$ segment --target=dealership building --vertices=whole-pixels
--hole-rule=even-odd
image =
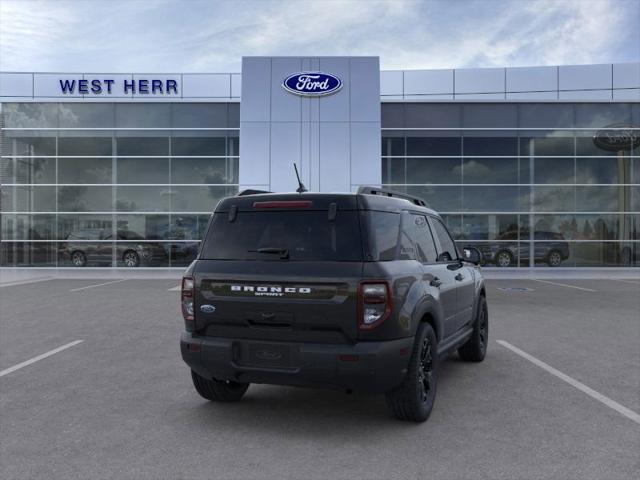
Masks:
[[[380,71],[378,57],[244,57],[241,73],[165,74],[0,72],[0,177],[1,187],[0,267],[185,267],[195,256],[210,214],[220,198],[248,189],[288,192],[297,189],[294,161],[308,190],[321,192],[354,191],[367,184],[416,195],[441,214],[459,246],[474,245],[483,251],[487,267],[505,268],[640,267],[640,63],[471,69]]]

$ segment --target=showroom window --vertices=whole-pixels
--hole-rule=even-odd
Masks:
[[[640,147],[629,142],[616,150],[604,149],[593,138],[603,130],[617,136],[615,128],[633,128],[636,136],[640,134],[640,105],[628,103],[511,103],[505,104],[477,103],[390,103],[382,103],[382,181],[385,187],[419,196],[440,213],[459,246],[474,245],[483,252],[486,266],[509,267],[560,266],[567,267],[640,266]]]
[[[211,212],[222,197],[238,193],[239,103],[192,104],[188,103],[3,103],[0,110],[3,121],[0,166],[0,208],[2,216],[1,229],[0,266],[145,266],[180,267],[188,265],[196,255]]]

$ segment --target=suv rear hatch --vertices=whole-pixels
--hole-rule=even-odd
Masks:
[[[363,257],[360,224],[355,195],[312,195],[293,195],[234,197],[221,202],[212,218],[194,273],[196,283],[195,314],[196,331],[209,336],[297,342],[340,343],[355,342],[357,335],[357,287],[362,275]]]

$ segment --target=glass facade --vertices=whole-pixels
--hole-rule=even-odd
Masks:
[[[382,180],[385,187],[419,196],[441,213],[459,246],[473,245],[483,252],[487,266],[498,267],[560,266],[569,267],[640,266],[640,150],[630,138],[616,151],[605,150],[595,145],[594,136],[601,129],[615,125],[640,126],[640,103],[501,103],[382,103]]]
[[[99,103],[5,103],[1,105],[0,212],[0,265],[50,267],[95,266],[129,267],[152,266],[184,267],[195,257],[212,209],[220,198],[237,193],[239,186],[239,103]],[[385,187],[418,195],[441,214],[459,246],[472,245],[483,251],[487,267],[555,266],[572,267],[640,266],[640,148],[629,143],[614,151],[603,150],[592,140],[597,131],[612,125],[640,125],[640,103],[393,103],[382,103],[382,181]]]
[[[1,107],[3,123],[0,166],[1,202],[0,266],[80,266],[186,266],[195,256],[211,211],[220,198],[238,193],[239,103],[4,103]]]

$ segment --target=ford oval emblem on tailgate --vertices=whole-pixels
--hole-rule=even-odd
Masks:
[[[328,95],[336,92],[342,88],[342,82],[340,78],[329,73],[315,72],[298,72],[287,77],[283,82],[282,87],[289,92],[296,95],[307,96],[319,96]]]
[[[203,304],[205,305],[201,305],[200,310],[204,313],[214,313],[216,310],[215,306],[207,304]]]
[[[282,358],[282,353],[276,351],[265,349],[260,349],[255,352],[255,356],[260,359],[265,360],[276,360]]]

